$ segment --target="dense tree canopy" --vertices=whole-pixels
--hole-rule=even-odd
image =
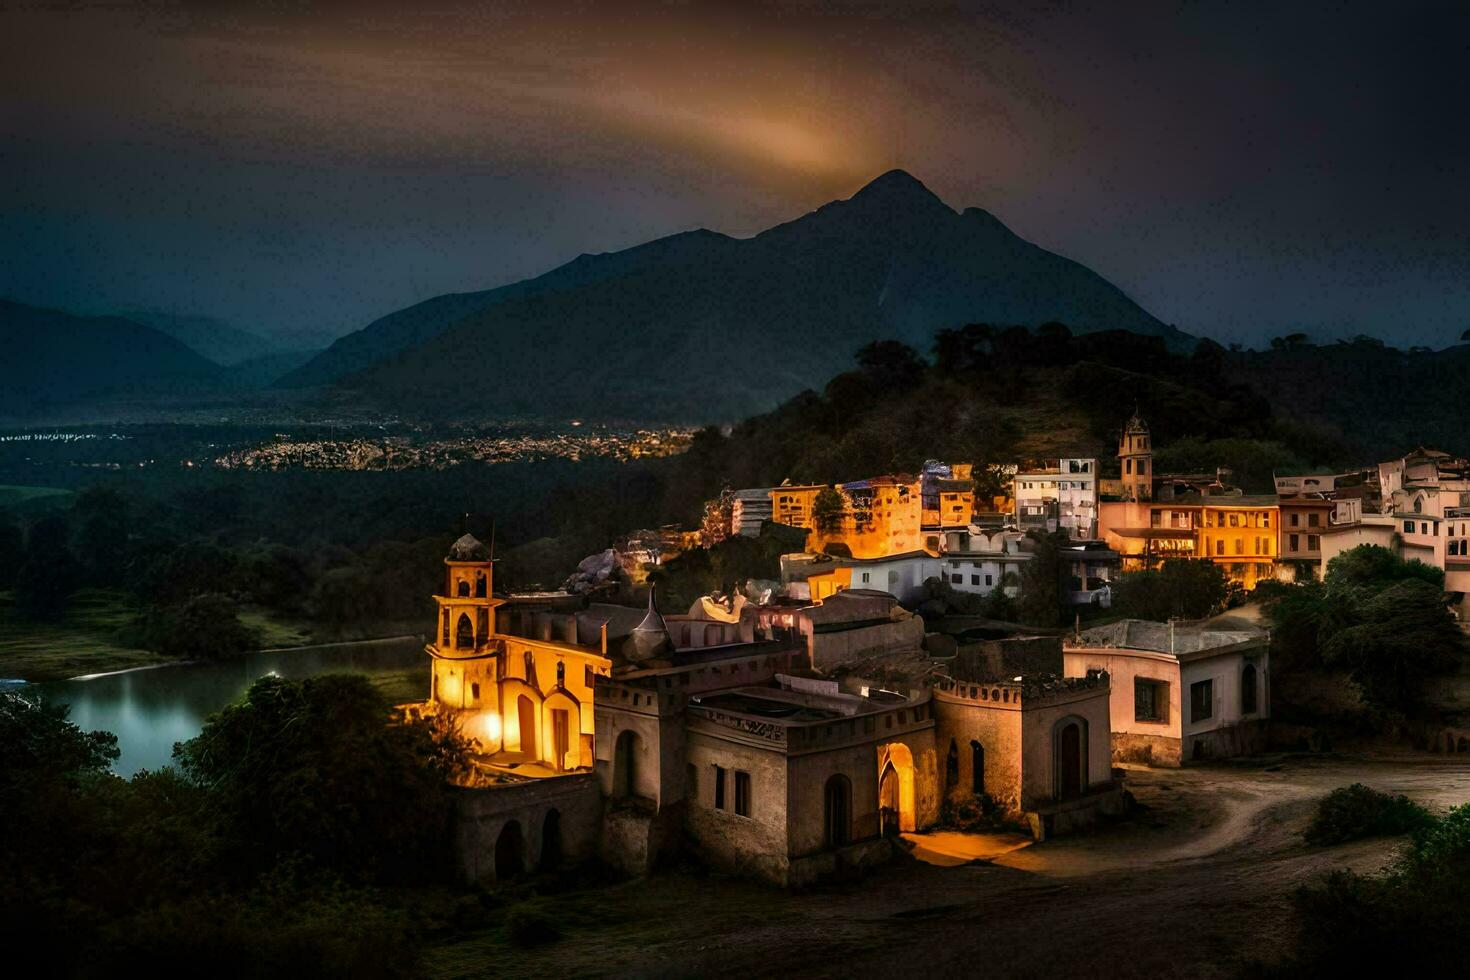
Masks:
[[[1210,560],[1168,559],[1158,568],[1124,574],[1115,582],[1113,608],[1123,615],[1133,618],[1163,621],[1173,618],[1200,619],[1221,611],[1231,593],[1230,582],[1223,568]]]

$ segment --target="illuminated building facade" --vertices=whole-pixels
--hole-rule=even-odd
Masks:
[[[487,767],[514,763],[519,775],[550,775],[593,766],[593,677],[609,672],[611,665],[603,650],[577,644],[575,633],[563,639],[524,637],[501,633],[497,628],[497,609],[505,602],[493,596],[493,561],[486,547],[468,533],[455,542],[445,560],[444,592],[434,597],[439,613],[434,641],[425,646],[431,660],[430,711],[453,711]]]

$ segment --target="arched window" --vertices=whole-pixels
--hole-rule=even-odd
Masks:
[[[482,572],[477,574],[475,588],[475,593],[476,597],[484,598],[487,597],[487,580],[485,574]]]
[[[959,782],[959,756],[956,742],[952,739],[947,753],[945,774],[946,782],[946,789],[953,789]]]
[[[474,631],[472,621],[467,613],[462,613],[457,621],[455,647],[463,649],[472,649],[474,645]]]
[[[1055,798],[1059,800],[1071,799],[1082,795],[1087,787],[1087,753],[1086,722],[1079,717],[1071,716],[1060,721],[1053,727],[1054,755],[1054,782]]]
[[[976,795],[981,795],[985,793],[985,759],[984,748],[978,740],[972,740],[970,744],[972,756],[972,792]]]
[[[480,697],[480,684],[474,681],[471,685],[471,693],[474,700],[478,701]]]
[[[460,597],[470,597],[470,586],[469,582],[465,580],[461,580],[458,584],[457,589],[457,595]]]
[[[562,661],[558,661],[556,667],[556,685],[559,687],[565,687],[565,663]]]
[[[843,774],[834,774],[826,781],[824,795],[824,838],[827,847],[841,847],[849,843],[851,838],[851,781]]]
[[[1258,689],[1257,672],[1255,666],[1248,663],[1242,670],[1241,679],[1241,714],[1252,714],[1257,711],[1258,703]]]

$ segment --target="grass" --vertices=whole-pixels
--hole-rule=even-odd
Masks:
[[[0,592],[0,679],[17,679],[38,682],[64,679],[81,675],[110,672],[163,663],[169,660],[151,651],[131,646],[120,637],[138,610],[129,595],[111,590],[85,589],[75,594],[61,622],[39,623],[23,619],[16,613],[10,592]],[[240,619],[260,633],[263,648],[270,649],[404,634],[417,631],[397,622],[362,623],[341,635],[324,635],[305,621],[281,619],[261,609],[246,609]],[[422,670],[411,676],[387,675],[377,682],[395,703],[423,698],[426,679]]]
[[[87,589],[77,593],[62,620],[57,623],[34,623],[17,616],[10,593],[0,593],[0,677],[39,681],[62,679],[79,675],[120,670],[164,662],[165,658],[149,651],[128,646],[117,639],[119,631],[136,613],[127,596],[104,590]]]

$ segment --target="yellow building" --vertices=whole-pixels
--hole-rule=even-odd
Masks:
[[[1279,508],[1276,497],[1204,497],[1199,532],[1199,553],[1225,568],[1230,578],[1248,590],[1253,589],[1258,582],[1274,578],[1279,551]]]
[[[835,486],[843,499],[843,512],[836,526],[830,529],[817,528],[812,511],[817,496],[829,487],[821,485],[783,486],[771,489],[772,520],[808,530],[808,551],[821,552],[831,545],[842,545],[856,558],[880,558],[912,552],[923,548],[923,505],[919,479],[900,476],[881,476]],[[961,506],[966,503],[957,489],[947,506]]]
[[[516,762],[518,775],[546,775],[593,766],[593,677],[610,674],[611,664],[603,650],[574,643],[501,634],[497,629],[496,614],[503,601],[493,596],[493,562],[486,547],[468,533],[455,542],[445,560],[446,574],[443,594],[437,595],[438,619],[435,641],[425,647],[431,659],[430,711],[455,712],[464,732],[490,764]]]

